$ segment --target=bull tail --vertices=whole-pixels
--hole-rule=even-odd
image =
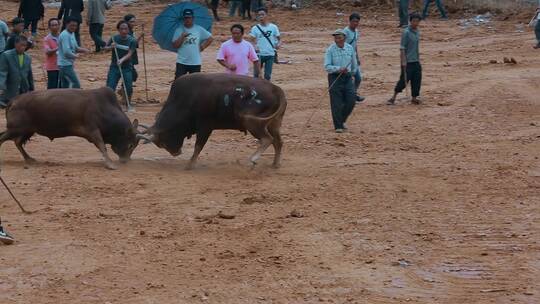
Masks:
[[[244,118],[261,122],[265,122],[269,123],[274,119],[279,116],[284,114],[285,111],[287,106],[287,102],[286,97],[284,92],[280,87],[278,90],[278,98],[279,106],[277,110],[272,114],[266,117],[259,117],[252,115],[245,115]]]

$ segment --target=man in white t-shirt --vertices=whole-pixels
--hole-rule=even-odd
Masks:
[[[212,35],[206,30],[198,25],[194,24],[194,12],[190,9],[185,9],[183,12],[183,25],[177,29],[173,37],[173,47],[178,49],[177,54],[177,61],[176,66],[175,79],[183,75],[190,73],[195,73],[200,72],[202,63],[201,52],[205,50],[213,41]]]
[[[281,47],[280,33],[278,28],[275,24],[268,22],[268,12],[266,8],[258,8],[256,13],[259,24],[253,26],[250,32],[250,36],[255,40],[257,53],[258,53],[261,66],[261,70],[264,66],[264,78],[267,80],[271,80],[271,76],[274,62],[276,58],[277,50]],[[259,77],[259,76],[256,70],[254,77]]]

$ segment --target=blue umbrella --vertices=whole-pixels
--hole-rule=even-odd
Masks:
[[[170,5],[159,15],[154,20],[153,29],[152,33],[153,37],[162,49],[174,52],[178,51],[172,46],[172,40],[175,32],[179,27],[183,25],[183,13],[185,9],[191,9],[194,13],[194,23],[202,27],[211,33],[213,19],[209,14],[207,8],[196,3],[188,2],[181,2],[181,3]]]

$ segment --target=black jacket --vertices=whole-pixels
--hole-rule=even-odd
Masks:
[[[26,20],[28,21],[41,19],[44,15],[44,7],[41,0],[21,0],[18,13],[18,17],[22,17]]]
[[[82,17],[81,12],[84,11],[84,7],[83,0],[62,0],[60,9],[58,15],[58,19],[62,19],[62,20],[69,16],[73,17],[77,19],[79,23],[82,23]]]

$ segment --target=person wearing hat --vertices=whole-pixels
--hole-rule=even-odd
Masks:
[[[173,47],[177,49],[177,55],[175,79],[183,75],[190,73],[196,73],[201,71],[202,60],[201,53],[212,43],[213,39],[211,33],[199,25],[194,24],[194,13],[192,9],[185,9],[183,12],[183,24],[176,30],[172,41]]]
[[[358,64],[356,58],[356,54],[353,47],[346,43],[346,34],[342,29],[338,29],[332,34],[335,42],[326,51],[324,61],[324,67],[328,74],[329,89],[331,109],[333,122],[336,133],[343,133],[347,128],[345,123],[354,109],[356,96],[353,80],[353,76],[356,72],[358,68]]]

